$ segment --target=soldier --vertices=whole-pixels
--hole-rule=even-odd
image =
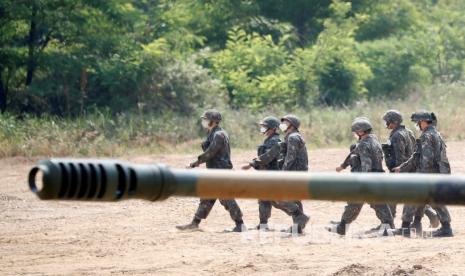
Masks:
[[[386,165],[389,171],[407,161],[413,153],[415,145],[415,137],[412,131],[408,129],[402,124],[403,118],[401,113],[396,110],[388,110],[383,117],[387,128],[391,130],[387,143],[382,145],[385,157]],[[404,205],[402,219],[403,223],[401,229],[396,232],[397,233],[401,232],[405,235],[409,237],[410,231],[403,232],[402,229],[410,229],[410,227],[415,228],[418,234],[422,232],[421,220],[424,214],[426,213],[430,220],[431,226],[436,227],[440,224],[437,216],[430,206],[424,207],[425,206]],[[396,204],[390,205],[392,216],[395,217],[396,211]],[[414,223],[412,220],[415,215]]]
[[[413,155],[405,162],[393,169],[394,173],[415,171],[419,173],[435,173],[450,174],[450,167],[446,152],[446,146],[441,136],[435,127],[437,120],[435,114],[425,111],[419,111],[412,114],[411,120],[417,124],[422,133],[420,137],[417,141],[417,146]],[[451,220],[447,207],[443,205],[432,206],[437,212],[441,224],[441,228],[433,232],[433,237],[453,237],[453,232],[450,224]]]
[[[230,153],[229,136],[219,125],[222,119],[221,115],[218,111],[211,109],[213,110],[207,110],[202,116],[202,126],[209,131],[206,139],[201,145],[204,152],[198,156],[197,160],[189,164],[189,167],[193,168],[198,167],[201,163],[206,163],[206,167],[210,169],[232,169],[232,164],[230,158]],[[200,199],[200,204],[191,223],[184,225],[176,226],[179,230],[197,229],[202,219],[206,219],[217,199]],[[219,199],[220,202],[229,213],[236,225],[231,231],[240,232],[245,228],[242,217],[242,213],[238,205],[234,199]]]
[[[280,154],[280,139],[277,131],[280,123],[278,119],[274,117],[267,117],[259,122],[261,133],[266,136],[264,143],[258,147],[258,155],[250,162],[242,167],[243,170],[247,170],[253,167],[255,170],[269,170],[274,171],[279,170],[278,162],[278,158]],[[268,230],[268,219],[270,218],[272,206],[283,211],[293,218],[293,222],[296,223],[297,230],[301,233],[308,219],[308,218],[302,211],[297,203],[292,201],[271,201],[259,200],[259,214],[260,224],[255,228]]]
[[[363,117],[359,117],[354,120],[352,124],[352,132],[358,137],[358,143],[354,146],[351,147],[351,152],[342,165],[336,168],[336,171],[340,172],[347,167],[350,161],[351,172],[385,172],[382,168],[382,163],[383,155],[381,146],[376,136],[371,133],[372,129],[372,126],[368,119]],[[352,223],[358,216],[362,208],[364,203],[348,203],[345,208],[340,221],[336,227],[336,232],[341,235],[346,235],[346,225]],[[386,224],[393,228],[394,226],[393,217],[387,204],[369,204],[375,211],[378,218],[382,224]],[[331,231],[333,229],[327,229]]]
[[[285,134],[285,141],[281,145],[281,156],[282,158],[279,162],[281,169],[285,171],[308,171],[308,155],[306,147],[305,142],[299,131],[300,121],[298,117],[291,114],[289,114],[281,118],[280,128]],[[303,212],[303,206],[301,201],[294,201],[299,205],[299,209]]]

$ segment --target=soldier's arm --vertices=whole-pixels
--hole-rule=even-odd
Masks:
[[[422,149],[420,148],[418,144],[417,144],[414,152],[407,161],[406,161],[399,166],[400,170],[400,172],[412,172],[416,170],[418,168],[419,164],[419,158],[421,154]]]
[[[287,147],[287,151],[282,169],[285,170],[292,167],[296,161],[299,147],[300,141],[297,137],[293,136],[290,136],[288,140]]]
[[[372,159],[371,161],[369,150],[367,146],[366,145],[363,145],[359,146],[359,156],[361,164],[361,172],[370,172],[372,168]]]
[[[424,167],[425,168],[430,171],[432,171],[434,167],[435,157],[435,150],[433,146],[434,145],[433,140],[434,138],[430,135],[423,135],[420,137],[421,141],[422,151],[421,158],[421,162]]]
[[[343,162],[340,166],[342,169],[346,169],[350,164],[350,154]]]
[[[355,149],[356,148],[356,144],[352,144],[350,147],[350,151],[348,155],[344,160],[342,164],[340,166],[342,169],[346,169],[349,165],[350,167],[350,158],[352,153]]]
[[[406,155],[405,154],[406,142],[401,135],[394,135],[391,140],[391,144],[393,149],[393,152],[394,166],[397,166],[403,163],[402,156]]]
[[[279,157],[280,151],[280,145],[276,142],[271,148],[261,155],[251,161],[250,164],[253,167],[264,166],[268,164]]]
[[[205,152],[198,156],[198,162],[199,164],[204,163],[208,161],[214,157],[217,153],[224,145],[225,138],[223,135],[216,133],[214,136],[212,141],[209,146],[205,151]]]

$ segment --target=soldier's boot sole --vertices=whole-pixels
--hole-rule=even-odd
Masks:
[[[182,231],[191,230],[197,230],[199,229],[199,225],[194,223],[190,223],[185,225],[180,225],[176,226],[177,229]]]

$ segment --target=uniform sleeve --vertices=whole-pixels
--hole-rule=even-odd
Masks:
[[[351,158],[347,157],[340,166],[341,168],[346,169],[350,164],[350,159]]]
[[[280,145],[277,143],[274,144],[274,145],[263,154],[254,159],[250,164],[254,167],[260,166],[264,166],[268,164],[279,157],[280,151]]]
[[[198,160],[199,164],[204,163],[212,159],[222,147],[223,147],[225,138],[223,135],[216,133],[214,136],[212,141],[209,146],[205,151],[205,152],[198,156]]]
[[[361,172],[370,172],[372,168],[372,161],[370,157],[370,154],[368,146],[366,145],[361,144],[359,148],[359,156],[361,164]]]
[[[287,150],[282,170],[288,170],[288,169],[293,167],[293,166],[297,160],[297,156],[300,145],[300,141],[297,137],[293,136],[289,136],[288,142],[287,145]]]
[[[405,154],[406,142],[404,138],[400,135],[394,135],[391,139],[391,144],[393,148],[393,150],[395,166],[399,166],[405,159],[404,160],[402,159]]]
[[[419,163],[419,157],[421,153],[421,149],[418,148],[416,145],[414,153],[411,155],[409,159],[400,165],[400,171],[403,172],[413,172],[417,170],[420,164]]]
[[[435,152],[433,140],[433,136],[429,135],[423,135],[421,138],[421,143],[422,147],[421,152],[421,159],[422,169],[423,169],[429,172],[432,172],[434,168],[435,156]]]

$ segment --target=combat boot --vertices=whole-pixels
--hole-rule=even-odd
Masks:
[[[421,217],[415,217],[414,221],[411,225],[410,228],[415,229],[417,235],[422,235],[423,231],[422,233],[422,228]]]
[[[335,232],[340,235],[345,235],[346,233],[346,222],[343,220],[342,220],[339,222],[331,221],[332,226],[328,227],[325,227],[326,230],[330,232]]]
[[[260,230],[269,231],[270,229],[267,223],[264,223],[262,222],[255,227],[256,230]]]
[[[344,220],[340,220],[342,221],[336,226],[336,233],[340,235],[345,235],[346,233],[346,222]]]
[[[246,227],[243,221],[241,220],[235,222],[236,224],[236,226],[230,231],[235,232],[241,232],[246,231]]]
[[[287,230],[283,231],[289,233],[294,233],[295,231],[296,230],[298,234],[302,234],[305,227],[310,218],[299,210],[299,211],[294,214],[293,215],[293,226],[292,226]]]
[[[397,229],[393,232],[395,236],[396,235],[401,235],[405,237],[410,237],[410,223],[408,222],[403,221],[401,227],[402,228]]]
[[[430,207],[426,207],[424,211],[426,216],[427,216],[430,222],[430,226],[433,228],[437,228],[438,227],[440,223],[439,218],[435,211]]]
[[[432,233],[432,237],[453,237],[453,232],[451,228],[450,223],[446,222],[443,222],[441,228],[440,228]]]
[[[382,223],[378,225],[377,226],[370,229],[371,232],[375,231],[379,231],[381,229]]]
[[[297,226],[297,230],[299,234],[303,233],[303,230],[308,222],[310,218],[306,215],[303,213],[297,217],[296,220]]]
[[[194,218],[191,223],[184,225],[180,225],[176,226],[177,229],[182,230],[195,230],[199,228],[200,220],[201,219]]]

